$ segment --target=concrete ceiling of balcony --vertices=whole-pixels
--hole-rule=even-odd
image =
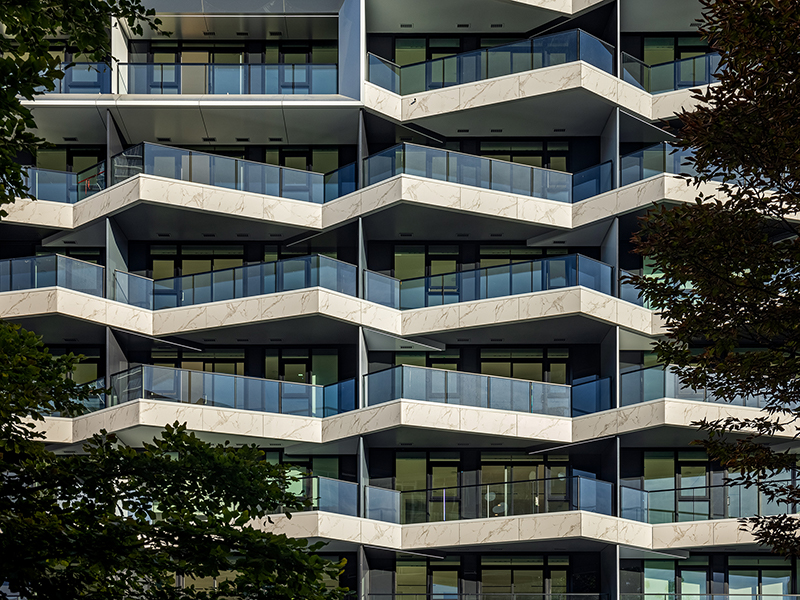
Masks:
[[[490,104],[466,110],[456,111],[415,119],[411,122],[448,138],[508,136],[521,137],[542,137],[599,136],[612,112],[613,106],[605,99],[580,87],[554,93]]]
[[[76,96],[67,102],[52,102],[46,99],[33,105],[33,113],[38,125],[37,134],[54,143],[63,144],[66,138],[77,138],[66,143],[78,145],[106,145],[106,109],[110,110],[129,144],[168,138],[167,143],[198,146],[207,145],[239,145],[246,143],[265,145],[355,144],[358,132],[358,104],[342,96],[337,99],[317,97],[320,103],[310,104],[311,96],[304,96],[295,102],[283,98],[231,100],[215,96],[171,97],[166,101],[156,96],[137,96],[137,101],[96,102],[96,96],[84,100]],[[203,142],[204,138],[215,138],[214,142]],[[249,142],[236,141],[245,137]]]
[[[494,0],[490,2],[482,0],[408,0],[389,2],[383,0],[366,0],[367,33],[387,33],[420,34],[431,33],[444,34],[448,33],[461,34],[497,34],[525,32],[538,28],[557,19],[564,17],[563,13],[510,0]],[[401,27],[401,25],[411,25],[411,27]]]
[[[621,31],[634,33],[657,32],[697,32],[696,27],[693,26],[694,21],[701,17],[701,4],[696,0],[620,0],[620,9]]]
[[[121,26],[129,39],[153,39],[167,41],[174,40],[201,40],[208,43],[226,40],[235,40],[242,43],[251,40],[263,40],[278,41],[282,39],[301,40],[309,39],[320,40],[335,40],[338,36],[338,7],[339,1],[319,3],[320,9],[313,14],[265,14],[265,10],[253,11],[229,9],[223,14],[210,14],[199,9],[195,11],[180,9],[185,5],[200,4],[192,0],[184,1],[170,1],[166,11],[159,11],[158,16],[163,22],[159,29],[172,35],[166,36],[145,27],[141,36],[135,36],[126,23]],[[193,12],[202,14],[185,14]]]
[[[523,245],[528,238],[551,232],[553,228],[538,224],[534,222],[512,221],[486,214],[480,215],[471,214],[461,211],[451,211],[410,204],[400,204],[364,217],[364,230],[368,240],[393,240],[408,243],[418,243],[425,240],[454,241],[488,241],[505,242],[516,241]],[[477,192],[479,188],[468,188]]]

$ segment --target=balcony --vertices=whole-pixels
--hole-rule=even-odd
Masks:
[[[249,95],[338,94],[338,66],[334,64],[169,64],[120,63],[117,70],[119,92],[123,94],[184,94]]]
[[[611,382],[609,377],[572,386],[404,365],[365,375],[365,392],[368,407],[400,399],[414,400],[564,417],[578,416],[611,409]]]
[[[141,173],[185,181],[189,181],[219,187],[321,204],[326,200],[326,180],[330,185],[329,195],[348,193],[355,189],[355,164],[332,172],[327,180],[325,174],[300,170],[159,145],[144,142],[112,157],[110,184],[115,184]],[[346,177],[351,170],[352,177]],[[348,181],[352,189],[347,189]]]
[[[694,154],[691,150],[685,150],[669,143],[663,142],[620,157],[620,185],[625,186],[663,173],[691,175],[696,175],[696,172],[691,164],[684,162]]]
[[[602,600],[606,599],[606,594],[570,593],[518,593],[514,592],[502,593],[487,593],[436,592],[432,593],[388,593],[384,594],[374,593],[366,595],[367,600]]]
[[[308,256],[165,279],[153,280],[127,272],[114,271],[114,299],[137,307],[153,310],[179,307],[317,287],[321,287],[356,297],[357,267],[322,255]]]
[[[365,299],[376,303],[403,310],[509,296],[576,286],[583,286],[604,294],[612,295],[613,283],[613,267],[582,255],[568,255],[558,257],[404,280],[400,280],[371,271],[365,271]]]
[[[352,379],[326,386],[270,380],[165,367],[142,365],[114,375],[110,379],[111,394],[108,405],[113,406],[140,399],[165,401],[268,413],[320,418],[354,410],[356,406],[355,383]]]
[[[621,485],[621,517],[651,524],[700,521],[773,515],[795,513],[795,506],[768,501],[755,487],[747,488],[742,485],[718,485],[647,491],[632,488]],[[791,480],[785,484],[791,485]]]
[[[289,491],[310,500],[312,504],[305,510],[312,511],[320,511],[350,516],[358,517],[358,483],[350,482],[325,477],[315,476],[301,479],[289,486]]]
[[[399,95],[407,95],[500,77],[577,61],[583,61],[608,73],[614,74],[614,51],[613,47],[585,32],[578,29],[515,42],[487,49],[469,52],[401,67],[387,60],[372,54],[368,54],[368,81]]]
[[[713,53],[691,58],[650,66],[622,51],[622,76],[623,80],[652,94],[657,94],[711,84],[717,81],[716,73],[720,62],[719,54]]]
[[[665,398],[706,402],[714,402],[727,403],[732,405],[756,408],[763,408],[766,404],[766,398],[760,395],[744,397],[738,396],[729,402],[711,395],[704,389],[695,390],[682,385],[672,367],[665,368],[661,365],[625,372],[620,375],[620,406],[629,406],[644,402]]]
[[[84,261],[55,254],[32,257],[0,260],[0,292],[18,291],[56,286],[100,297],[104,297],[104,267]]]
[[[55,89],[51,91],[41,88],[36,89],[36,93],[83,94],[109,94],[111,90],[111,67],[104,63],[63,63],[60,68],[64,73],[64,78],[54,81]]]
[[[402,524],[530,515],[575,510],[582,510],[605,515],[612,515],[614,484],[581,476],[568,477],[459,486],[407,491],[401,491],[371,486],[366,487],[366,516],[371,519]]]
[[[503,192],[569,203],[611,190],[612,165],[610,161],[574,174],[503,161],[406,143],[402,143],[370,156],[363,161],[363,186],[369,186],[401,174],[405,174]]]

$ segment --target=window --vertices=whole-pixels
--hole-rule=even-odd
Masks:
[[[520,379],[553,383],[567,384],[569,380],[569,348],[487,348],[480,351],[481,374]]]
[[[479,154],[486,157],[537,167],[547,168],[567,172],[569,152],[569,140],[552,140],[550,141],[481,141],[479,148]]]

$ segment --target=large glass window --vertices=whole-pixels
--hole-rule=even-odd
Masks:
[[[487,348],[480,351],[480,368],[482,374],[528,380],[563,384],[567,384],[569,380],[569,348]]]

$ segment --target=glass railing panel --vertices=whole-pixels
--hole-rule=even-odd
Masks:
[[[57,264],[57,285],[72,290],[100,297],[104,297],[104,268],[98,265],[58,255],[56,256]]]
[[[492,161],[487,158],[452,152],[448,152],[448,180],[452,182],[487,189],[491,189],[492,173]]]
[[[596,260],[583,256],[577,256],[577,284],[608,295],[612,295],[613,283],[613,267]]]
[[[635,404],[665,397],[665,374],[662,367],[653,367],[622,373],[620,376],[620,406],[627,406]]]
[[[396,94],[400,94],[400,67],[388,61],[370,53],[368,56],[368,81],[378,86],[388,90]]]
[[[356,163],[352,163],[324,175],[324,201],[327,202],[356,191],[357,185]]]
[[[600,379],[574,384],[571,388],[571,414],[563,415],[575,417],[599,412],[611,409],[611,378],[602,378]]]
[[[621,185],[626,185],[664,173],[695,175],[696,173],[692,165],[687,163],[686,159],[692,156],[692,151],[678,148],[671,144],[661,143],[621,157],[620,161],[621,177]]]
[[[613,289],[613,267],[581,255],[579,264],[577,255],[567,256],[459,272],[400,281],[400,308],[404,310],[513,295],[580,285],[611,295]]]
[[[614,487],[612,483],[582,476],[572,477],[573,489],[573,505],[574,509],[612,516],[613,512],[613,491]]]
[[[546,414],[546,415],[567,417],[571,416],[571,393],[570,386],[551,384],[540,382],[531,382],[531,412],[535,414]]]
[[[316,510],[338,514],[353,516],[358,516],[358,484],[324,477],[313,477],[313,492],[310,496],[312,500],[312,510]]]
[[[400,309],[400,281],[392,277],[366,270],[364,272],[364,296],[366,300],[396,309]]]
[[[645,303],[640,291],[633,283],[622,280],[632,274],[628,272],[620,269],[619,297],[621,299],[639,306],[644,306]]]
[[[275,381],[217,373],[211,373],[153,366],[139,366],[111,377],[111,386],[114,390],[112,405],[139,399],[164,400],[226,408],[312,417],[330,416],[355,409],[355,384],[353,379],[323,387],[309,384]]]
[[[145,144],[138,144],[116,155],[111,158],[111,175],[110,184],[114,185],[138,174],[145,172],[144,165],[144,156]]]
[[[75,173],[48,170],[31,167],[27,167],[24,171],[26,186],[31,195],[40,200],[72,204],[78,200],[78,189],[77,178]]]
[[[613,187],[613,164],[611,160],[576,173],[572,174],[572,202],[575,203],[598,195],[610,191]]]
[[[390,178],[403,172],[403,145],[397,145],[372,155],[364,160],[364,185],[369,186]]]
[[[650,69],[645,63],[622,51],[621,55],[622,69],[622,79],[627,82],[643,90],[650,91]]]
[[[89,94],[110,94],[111,74],[111,67],[104,63],[64,63],[60,66],[64,73],[63,78],[54,81],[55,88],[51,92],[42,87],[35,89],[39,93],[66,93]]]
[[[578,30],[564,32],[533,39],[533,69],[548,67],[575,61],[578,60]]]
[[[581,59],[609,73],[614,74],[614,52],[612,47],[582,31],[574,30],[533,39],[527,39],[482,50],[469,52],[400,67],[376,56],[369,55],[369,81],[393,92],[405,95],[514,74],[575,61]]]
[[[376,520],[393,523],[400,523],[401,503],[401,492],[394,490],[371,486],[366,486],[365,490],[366,518]]]
[[[612,515],[614,486],[610,483],[587,477],[558,478],[490,483],[444,488],[404,491],[385,490],[373,487],[368,490],[366,513],[377,519],[404,524],[484,518],[517,516],[573,510],[583,510],[608,515]]]
[[[533,178],[533,188],[530,195],[534,197],[568,203],[573,202],[572,195],[572,181],[573,175],[569,173],[539,168],[532,168]]]
[[[614,65],[614,49],[606,43],[583,31],[578,30],[579,37],[580,59],[610,74],[614,74],[615,70]]]
[[[93,166],[78,173],[76,177],[77,181],[77,200],[82,200],[106,188],[106,165],[105,160]]]
[[[281,168],[277,166],[238,160],[237,163],[238,167],[239,183],[238,189],[249,192],[279,197],[281,190]]]
[[[393,368],[365,375],[367,399],[367,405],[371,406],[399,399],[403,397],[403,368]]]
[[[271,263],[265,263],[185,276],[152,281],[152,308],[156,310],[227,300],[301,289],[318,286],[352,296],[356,295],[357,267],[328,257],[314,255],[306,257],[293,258]],[[145,283],[126,281],[124,275],[119,275],[119,302],[126,298],[135,298],[136,304],[145,307],[147,300],[141,295],[148,291]],[[129,286],[140,286],[132,291]]]
[[[621,486],[620,493],[620,499],[621,505],[620,514],[621,518],[647,523],[649,510],[648,497],[648,493],[645,491],[623,486]]]
[[[527,381],[510,379],[495,377],[488,377],[488,404],[489,408],[521,412],[532,412],[531,401],[531,382]]]
[[[447,396],[446,402],[463,406],[482,407],[492,407],[489,401],[489,385],[490,379],[485,376],[474,374],[449,371],[446,374]]]

